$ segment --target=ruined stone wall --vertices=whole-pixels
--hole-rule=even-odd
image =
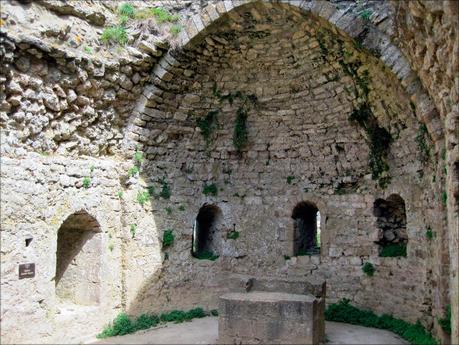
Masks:
[[[415,141],[419,124],[407,96],[389,72],[349,41],[337,45],[334,35],[325,24],[312,17],[299,15],[284,6],[260,7],[232,12],[228,21],[221,20],[201,44],[177,57],[176,67],[170,70],[173,76],[158,81],[137,124],[143,126],[138,138],[151,162],[144,174],[153,176],[166,172],[181,203],[195,211],[171,216],[169,221],[181,240],[170,250],[164,278],[159,285],[169,282],[166,294],[154,283],[150,290],[159,292],[139,302],[142,310],[159,303],[198,303],[202,289],[207,296],[214,285],[222,291],[225,285],[219,282],[217,273],[220,269],[230,272],[319,276],[327,278],[329,302],[345,297],[379,312],[390,312],[412,321],[420,318],[430,324],[428,305],[431,298],[425,258],[429,255],[425,230],[430,226],[443,226],[434,222],[441,210],[432,202],[434,196],[423,187],[431,184],[430,172],[421,162],[419,149]],[[364,62],[358,72],[369,71],[370,91],[368,97],[377,121],[392,133],[394,141],[391,145],[389,159],[391,182],[385,191],[372,181],[368,165],[368,146],[358,126],[348,120],[358,102],[354,82],[335,57],[334,49],[340,49]],[[204,203],[217,204],[223,211],[227,232],[234,229],[241,232],[238,240],[224,239],[223,257],[210,265],[206,272],[199,273],[201,262],[190,255],[192,225],[190,221]],[[378,231],[372,205],[377,198],[400,194],[407,205],[408,258],[378,258]],[[321,257],[298,257],[285,261],[284,255],[291,256],[293,244],[293,221],[290,216],[296,203],[309,200],[317,204],[323,218]],[[248,144],[239,154],[233,146],[233,133],[240,100],[236,98],[232,105],[224,96],[239,91],[245,95],[257,95],[258,103],[250,108],[248,119]],[[217,110],[217,123],[207,142],[195,123]],[[360,267],[368,260],[377,265],[378,275],[373,278],[365,278]],[[204,196],[203,185],[217,185],[218,196]],[[330,48],[325,58],[323,44]],[[322,33],[326,42],[318,42]]]
[[[81,327],[93,334],[122,310],[135,314],[201,306],[214,309],[218,295],[231,289],[231,273],[327,279],[329,303],[344,297],[379,313],[390,313],[413,322],[419,319],[438,334],[443,334],[434,319],[441,316],[448,301],[450,271],[453,298],[456,277],[454,224],[457,220],[457,177],[457,138],[454,106],[457,102],[450,72],[440,69],[449,64],[438,62],[438,75],[448,75],[429,84],[427,69],[419,67],[422,84],[387,35],[400,35],[400,45],[416,70],[419,59],[410,55],[417,38],[407,47],[408,27],[397,32],[393,16],[407,6],[391,7],[385,2],[312,1],[278,5],[257,1],[251,6],[239,1],[167,1],[167,7],[189,19],[179,38],[184,47],[162,57],[169,44],[152,33],[141,39],[133,27],[126,48],[98,44],[102,26],[116,23],[117,2],[77,2],[62,6],[48,0],[24,5],[9,1],[2,16],[0,42],[2,68],[0,96],[2,270],[1,337],[11,342],[81,340]],[[95,219],[100,227],[100,304],[88,306],[61,304],[55,293],[57,234],[67,217],[82,209]],[[378,257],[378,223],[373,211],[374,200],[400,195],[406,207],[407,258]],[[221,209],[221,247],[216,261],[200,260],[191,256],[193,226],[200,208],[207,202]],[[293,257],[294,208],[301,200],[315,203],[321,214],[321,255]],[[385,129],[393,138],[383,159],[390,168],[373,179],[369,161],[371,138],[358,122],[348,120],[358,109],[370,113],[372,128]],[[247,110],[247,140],[237,150],[233,138],[239,110]],[[18,263],[36,262],[36,278],[18,280]],[[433,25],[424,35],[443,36],[435,9]],[[373,277],[364,276],[362,264],[371,261],[377,270]],[[168,230],[176,237],[170,247],[161,246],[163,233]],[[215,117],[206,140],[202,120]],[[447,88],[452,92],[438,100],[434,92]],[[216,186],[216,195],[204,194],[204,187]],[[371,11],[369,20],[359,17],[364,9]],[[142,154],[141,162],[132,158],[137,148]],[[227,238],[231,230],[240,232],[237,239]],[[447,182],[447,204],[441,199]],[[429,228],[435,234],[431,241],[425,235]],[[140,173],[130,173],[133,166],[140,166]],[[25,248],[25,239],[33,237],[31,244]],[[423,91],[425,86],[435,103]]]

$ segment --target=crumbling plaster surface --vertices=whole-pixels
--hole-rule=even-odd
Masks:
[[[439,335],[443,333],[434,321],[453,298],[453,319],[457,320],[457,246],[457,84],[450,82],[457,68],[453,53],[458,45],[437,42],[446,47],[438,61],[431,55],[438,73],[447,77],[429,79],[429,65],[421,67],[412,47],[423,40],[405,45],[411,33],[399,23],[403,10],[416,13],[416,5],[394,7],[385,2],[364,2],[362,8],[350,1],[286,1],[281,5],[242,1],[211,1],[200,4],[171,2],[170,9],[181,12],[185,29],[180,36],[183,54],[171,54],[161,37],[153,37],[142,46],[121,49],[103,47],[91,56],[76,37],[88,38],[87,43],[95,46],[103,24],[113,23],[117,18],[98,1],[68,8],[49,1],[24,5],[10,1],[2,15],[1,37],[2,54],[1,141],[2,163],[2,338],[12,341],[61,341],[64,333],[78,342],[78,328],[72,328],[72,319],[94,333],[123,308],[132,314],[193,306],[215,307],[218,294],[227,290],[227,272],[256,273],[262,270],[276,275],[322,277],[328,280],[330,302],[346,296],[357,304],[381,312],[389,312],[413,322],[419,318]],[[79,319],[77,313],[60,312],[54,292],[56,233],[67,216],[84,209],[99,222],[102,234],[101,269],[101,302],[90,318]],[[331,45],[331,59],[321,59],[320,46],[314,38],[321,28],[326,28],[326,39],[342,37],[349,52],[364,63],[362,69],[369,69],[372,81],[369,95],[377,121],[395,137],[388,158],[392,183],[383,191],[371,179],[367,161],[368,148],[363,132],[346,119],[360,100],[352,94],[352,81],[333,60],[339,47]],[[213,94],[214,80],[223,92],[241,91],[258,95],[260,105],[248,113],[249,145],[240,158],[231,141],[237,103],[221,107],[221,125],[208,149],[195,121],[220,104]],[[378,229],[372,211],[374,200],[398,193],[405,201],[407,214],[408,258],[378,258],[376,243]],[[192,226],[199,209],[206,202],[215,204],[222,210],[224,228],[241,231],[238,240],[223,239],[223,255],[215,262],[193,259],[190,254]],[[322,255],[284,259],[292,251],[293,220],[289,217],[296,203],[306,200],[316,203],[322,215]],[[136,201],[138,193],[153,184],[158,191],[163,177],[172,185],[171,199],[153,199],[142,206]],[[420,122],[428,126],[431,161],[422,164],[415,140]],[[432,20],[434,30],[425,30],[428,36],[457,38],[451,20]],[[145,153],[140,176],[129,179],[127,174],[136,145]],[[36,262],[38,275],[32,280],[17,279],[17,263]],[[442,10],[429,3],[425,5],[435,19],[444,10],[444,18],[453,18],[454,10],[446,1]],[[162,231],[173,228],[176,243],[170,248],[161,250]],[[374,262],[379,273],[371,279],[364,276],[360,268],[364,261]],[[219,189],[217,197],[202,195],[203,183],[216,183]],[[228,45],[214,38],[224,37],[226,31],[235,33]],[[448,175],[444,175],[441,149],[446,148]],[[368,22],[358,16],[364,7],[372,11]],[[424,237],[428,226],[437,234],[432,242]],[[453,58],[450,70],[442,71],[446,56]],[[448,195],[448,213],[440,200],[444,190]],[[25,235],[34,237],[31,247],[23,248]],[[269,32],[268,36],[248,36],[252,31]],[[90,188],[83,188],[83,177],[90,177]],[[362,47],[356,47],[348,37],[358,38]],[[25,317],[36,326],[23,328]],[[267,14],[277,19],[263,24]],[[288,176],[295,176],[292,185],[286,182]],[[435,96],[435,90],[452,90]],[[371,57],[362,46],[380,58]],[[254,21],[261,29],[250,28]],[[136,224],[135,235],[129,231]]]

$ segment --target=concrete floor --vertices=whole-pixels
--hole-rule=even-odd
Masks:
[[[111,338],[90,342],[92,344],[217,344],[218,334],[218,317],[207,317],[179,324],[175,324],[171,323],[151,329],[124,336]],[[398,336],[388,331],[341,323],[333,322],[326,322],[326,328],[327,344],[363,344],[367,345],[378,344],[392,345],[393,344],[410,344]]]

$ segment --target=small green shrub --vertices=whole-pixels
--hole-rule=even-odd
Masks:
[[[288,176],[287,179],[287,184],[291,185],[292,184],[294,179],[295,179],[295,176]]]
[[[137,195],[136,199],[139,204],[143,206],[150,198],[150,194],[148,190],[144,190],[146,191],[139,191],[137,194]]]
[[[134,166],[132,167],[128,170],[128,174],[131,178],[132,177],[138,174],[140,170],[138,166]]]
[[[193,254],[194,257],[201,260],[208,260],[215,261],[219,256],[210,251],[202,251]]]
[[[392,243],[382,246],[381,251],[380,249],[379,256],[382,257],[406,257],[407,255],[407,248],[406,243]]]
[[[374,275],[375,269],[372,263],[368,262],[367,262],[362,266],[362,270],[367,276],[372,277]]]
[[[171,215],[173,211],[171,207],[166,207],[165,210],[167,214],[167,215]]]
[[[89,54],[93,54],[93,50],[92,47],[86,46],[83,48],[85,52]]]
[[[185,206],[183,205],[181,205],[178,207],[179,211],[183,211],[181,212],[185,211]]]
[[[88,189],[90,187],[91,183],[91,179],[88,177],[84,177],[82,182],[82,186],[86,189]]]
[[[169,30],[170,32],[173,36],[178,36],[178,35],[182,30],[183,29],[181,25],[179,24],[174,24],[172,25],[171,26]]]
[[[104,338],[116,336],[125,335],[134,332],[135,328],[133,324],[129,318],[126,313],[120,313],[115,319],[112,324],[110,324],[106,327],[104,329],[101,333],[97,335],[97,338]]]
[[[134,327],[136,331],[139,330],[149,329],[149,328],[157,326],[159,324],[160,320],[158,316],[149,314],[142,314],[138,317],[137,317],[134,323]]]
[[[213,316],[218,316],[219,314],[217,309],[214,309],[210,311],[210,315]]]
[[[122,199],[124,195],[124,192],[122,191],[118,191],[117,194],[118,198]]]
[[[240,233],[237,231],[234,230],[227,233],[227,239],[231,239],[236,240],[238,238],[239,238]]]
[[[134,238],[136,233],[137,228],[137,224],[131,224],[130,227],[130,231],[132,238]]]
[[[447,308],[445,315],[443,318],[438,319],[438,322],[439,324],[446,333],[451,334],[452,323],[451,318],[451,305],[448,305]]]
[[[163,248],[165,248],[170,246],[173,244],[175,236],[174,235],[172,230],[165,230],[163,234],[162,244]]]
[[[368,310],[362,310],[355,307],[350,304],[348,299],[343,299],[337,303],[329,305],[325,312],[325,319],[328,321],[342,322],[369,327],[389,330],[397,334],[408,341],[412,344],[421,345],[439,345],[438,341],[421,325],[419,321],[414,325],[400,319],[397,319],[390,315],[386,314],[379,316]]]
[[[101,41],[105,43],[113,43],[121,45],[123,45],[127,44],[128,40],[128,35],[126,30],[124,26],[119,25],[117,26],[112,26],[104,29],[101,36]]]
[[[217,196],[218,192],[218,189],[216,185],[215,184],[211,184],[209,185],[205,184],[203,188],[203,194],[207,196],[209,195],[216,196]]]
[[[163,198],[164,199],[170,199],[171,195],[171,189],[168,183],[164,177],[161,181],[161,184],[162,188],[160,194],[159,192],[159,196]]]

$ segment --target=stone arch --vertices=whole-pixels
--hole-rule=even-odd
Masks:
[[[408,240],[406,228],[406,211],[404,198],[397,194],[392,194],[386,199],[376,199],[374,203],[373,213],[376,218],[376,223],[379,230],[377,243],[380,247],[379,252],[380,256],[406,256],[406,247]]]
[[[63,302],[84,305],[95,305],[99,304],[100,300],[101,279],[100,275],[102,234],[99,224],[96,219],[84,210],[82,210],[69,215],[59,228],[57,237],[56,266],[55,284],[57,298]]]
[[[293,248],[293,255],[303,255],[307,254],[309,255],[320,254],[320,211],[314,203],[307,201],[301,201],[293,209],[291,217],[293,220],[293,234],[294,232],[293,241],[294,241]]]
[[[199,258],[208,255],[218,255],[221,253],[222,241],[222,225],[223,215],[221,209],[217,206],[213,204],[204,204],[199,210],[199,211],[194,224],[192,240],[192,256]]]
[[[334,34],[359,40],[359,44],[383,63],[396,77],[416,107],[415,112],[417,119],[426,126],[431,138],[436,142],[444,136],[442,123],[435,105],[424,89],[417,75],[411,68],[408,61],[398,47],[392,42],[388,33],[390,29],[381,25],[382,29],[373,23],[360,17],[358,12],[342,9],[330,2],[313,0],[309,1],[292,1],[284,0],[277,3],[285,6],[294,15],[309,14],[329,25]],[[186,73],[181,67],[181,61],[177,59],[175,52],[190,50],[205,40],[207,35],[213,31],[221,21],[228,20],[236,22],[241,18],[237,11],[245,9],[256,12],[257,7],[263,6],[272,7],[273,3],[262,0],[250,0],[246,1],[220,1],[215,4],[211,3],[189,19],[179,36],[180,42],[178,48],[165,54],[154,68],[152,73],[153,83],[146,86],[143,95],[139,100],[135,111],[131,117],[126,131],[131,134],[126,136],[125,144],[132,150],[136,145],[128,141],[132,139],[141,143],[148,139],[148,133],[144,127],[145,122],[155,117],[148,108],[157,100],[162,97],[163,91],[167,89],[167,84],[174,78]]]

